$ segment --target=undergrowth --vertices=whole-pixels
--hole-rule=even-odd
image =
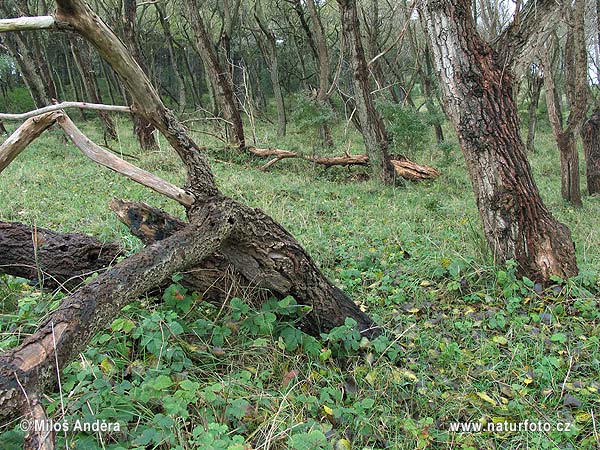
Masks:
[[[352,322],[315,338],[303,333],[293,326],[309,311],[290,297],[255,307],[252,298],[231,298],[222,308],[204,302],[198,294],[184,290],[177,275],[162,298],[141,298],[125,307],[120,314],[61,375],[61,389],[43,400],[53,421],[120,423],[119,431],[56,433],[58,448],[305,449],[400,449],[433,448],[478,449],[496,448],[589,449],[598,447],[600,355],[599,319],[600,197],[586,197],[583,209],[574,209],[560,200],[558,158],[550,133],[541,133],[532,163],[544,201],[573,232],[581,274],[572,280],[555,279],[552,287],[544,289],[530,280],[516,277],[514,264],[494,265],[485,242],[459,150],[452,138],[443,147],[430,143],[410,154],[414,160],[441,168],[442,176],[435,181],[388,188],[358,180],[365,169],[325,169],[297,160],[282,161],[269,172],[259,172],[260,161],[227,149],[203,135],[196,136],[208,149],[218,184],[226,194],[268,212],[294,234],[333,281],[353,297],[384,329],[383,335],[370,341],[352,331]],[[0,218],[59,230],[91,233],[105,240],[119,240],[131,253],[142,245],[105,208],[112,195],[146,202],[183,217],[183,212],[171,202],[85,160],[54,131],[33,143],[0,177]],[[0,276],[0,351],[12,348],[36,330],[43,317],[58,306],[65,294],[40,292],[19,279]],[[183,169],[162,138],[160,151],[143,153],[134,145],[128,122],[118,122],[120,141],[110,144],[116,152],[136,156],[133,162],[181,186]],[[291,125],[288,136],[278,139],[270,127],[260,127],[256,134],[261,144],[310,153],[332,154],[318,147],[314,134]],[[549,422],[552,431],[456,432],[449,429],[454,422],[519,423]],[[335,142],[352,153],[363,152],[358,136],[340,124],[333,129]],[[1,448],[19,448],[23,433],[16,424],[0,433]],[[82,124],[91,137],[101,142],[95,121]],[[553,429],[557,423],[570,423],[569,432]]]

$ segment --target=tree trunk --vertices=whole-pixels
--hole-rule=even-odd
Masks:
[[[125,38],[128,44],[129,50],[139,66],[146,72],[144,63],[138,40],[136,28],[137,19],[136,14],[137,7],[136,0],[124,0],[124,21],[123,26]],[[152,150],[158,148],[158,143],[154,133],[156,128],[147,120],[139,114],[133,113],[134,132],[138,139],[141,148],[145,150]]]
[[[386,185],[393,185],[395,181],[395,172],[388,153],[389,140],[382,119],[374,105],[369,82],[369,74],[362,44],[356,5],[356,0],[338,0],[345,42],[350,46],[350,63],[353,71],[354,91],[357,112],[361,125],[361,130],[369,158],[374,179],[379,181]]]
[[[276,105],[278,120],[277,136],[281,137],[285,136],[287,123],[285,106],[279,76],[278,60],[276,40],[275,34],[268,28],[268,24],[264,17],[260,1],[255,2],[255,19],[265,38],[264,40],[258,39],[264,57],[267,62]]]
[[[596,109],[592,115],[583,125],[581,129],[581,136],[584,148],[584,152],[586,163],[586,174],[588,191],[590,195],[600,194],[600,109]]]
[[[170,29],[170,25],[164,9],[160,3],[156,1],[155,5],[157,12],[167,43],[171,65],[177,79],[178,91],[178,108],[180,113],[184,111],[186,106],[186,101],[185,82],[181,72],[178,66],[173,41],[173,37]]]
[[[529,88],[528,127],[526,148],[528,152],[533,153],[535,150],[535,138],[537,123],[537,111],[541,90],[544,83],[543,77],[540,74],[539,68],[536,68],[535,72],[528,75]]]
[[[514,81],[509,67],[505,66],[505,59],[499,61],[497,52],[478,36],[472,17],[470,0],[458,0],[446,1],[426,0],[419,7],[422,23],[432,42],[432,49],[447,112],[456,130],[466,160],[486,238],[496,261],[503,262],[511,259],[517,261],[519,273],[537,281],[546,282],[554,275],[566,278],[577,274],[574,245],[568,228],[557,221],[543,203],[533,177],[519,132],[518,113],[513,94]]]
[[[326,106],[328,98],[330,67],[328,50],[326,38],[322,23],[319,16],[314,0],[306,0],[306,5],[309,12],[312,28],[314,30],[312,34],[307,26],[305,30],[309,35],[310,42],[315,42],[319,72],[319,85],[316,98],[317,103],[322,107]],[[320,125],[319,135],[324,146],[330,148],[334,148],[334,143],[330,127],[328,123],[325,122]]]
[[[123,254],[119,245],[112,243],[103,243],[92,237],[76,233],[63,234],[42,228],[31,227],[18,223],[0,222],[0,269],[3,273],[32,280],[39,287],[54,289],[59,287],[69,289],[76,287],[95,272],[106,268]]]
[[[228,134],[230,143],[241,148],[245,148],[245,140],[242,120],[241,116],[234,93],[234,86],[230,75],[228,71],[222,69],[215,51],[196,4],[196,0],[186,0],[185,2],[192,26],[195,38],[194,44],[198,52],[201,56],[206,67],[208,76],[222,110],[225,119],[228,123],[228,128],[232,130]]]
[[[103,103],[97,81],[96,74],[94,70],[91,49],[85,40],[78,37],[71,37],[71,50],[83,80],[88,99],[91,103],[101,104]],[[99,110],[98,109],[97,114],[101,121],[104,129],[105,138],[113,139],[117,139],[117,134],[115,124],[108,112]]]
[[[569,19],[570,24],[564,50],[565,89],[570,108],[567,122],[564,127],[560,104],[557,100],[560,96],[554,80],[552,59],[550,54],[553,49],[552,45],[548,46],[544,54],[544,64],[545,68],[544,81],[549,118],[560,154],[561,174],[561,190],[562,198],[575,206],[582,206],[580,186],[579,163],[575,131],[580,125],[584,118],[587,107],[587,79],[588,75],[587,50],[585,43],[584,24],[585,0],[576,0],[574,7],[567,5],[565,12]]]

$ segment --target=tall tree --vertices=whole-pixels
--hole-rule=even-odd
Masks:
[[[255,0],[254,17],[265,39],[258,38],[260,47],[268,66],[277,110],[278,122],[277,136],[285,136],[287,122],[286,113],[283,95],[279,77],[279,67],[277,49],[277,38],[272,30],[269,26],[264,13],[260,0]]]
[[[356,0],[338,0],[344,38],[350,50],[350,64],[353,74],[354,99],[363,137],[374,178],[386,185],[392,185],[395,181],[395,171],[388,152],[389,140],[382,118],[375,107],[369,81],[369,73],[362,42],[356,4]]]
[[[592,115],[585,121],[581,129],[581,134],[584,150],[584,154],[586,162],[586,176],[589,195],[600,194],[600,99],[597,99]],[[600,53],[600,0],[596,0],[596,39],[595,46]],[[600,77],[600,62],[597,70]]]
[[[123,26],[125,38],[131,53],[134,58],[143,70],[146,71],[137,32],[137,7],[136,0],[124,0],[124,15]],[[149,150],[157,148],[158,145],[155,133],[156,128],[140,114],[134,113],[133,117],[134,125],[134,131],[142,149]]]
[[[566,124],[563,123],[560,105],[555,99],[559,96],[550,56],[554,50],[551,45],[547,45],[544,60],[544,81],[549,117],[560,154],[561,174],[561,192],[563,199],[577,206],[582,204],[580,187],[579,160],[576,137],[576,132],[585,116],[587,109],[588,86],[587,84],[588,72],[587,49],[585,39],[584,21],[585,17],[585,0],[576,0],[574,6],[567,4],[564,9],[568,24],[568,29],[566,41],[564,45],[564,63],[565,89],[570,109]]]
[[[555,0],[528,1],[518,21],[511,24],[495,42],[493,47],[479,36],[471,11],[472,0],[423,0],[418,7],[423,26],[432,42],[432,49],[447,112],[457,133],[470,175],[486,238],[496,260],[501,262],[511,259],[517,261],[519,273],[537,281],[546,282],[553,276],[570,277],[578,273],[575,256],[575,248],[568,228],[556,220],[542,201],[531,171],[520,134],[518,113],[514,98],[514,80],[512,71],[533,37],[539,34],[546,21],[555,17],[557,8]]]
[[[227,122],[228,135],[230,143],[242,148],[245,147],[245,140],[243,124],[238,104],[234,92],[234,87],[230,73],[222,68],[215,50],[201,16],[196,0],[184,0],[194,35],[194,45],[198,52],[201,56],[207,70],[207,73],[223,113],[225,121]]]

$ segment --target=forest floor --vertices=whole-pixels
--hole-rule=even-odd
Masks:
[[[424,151],[406,155],[415,161],[439,168],[443,176],[433,181],[386,189],[358,177],[365,168],[333,168],[326,170],[303,161],[281,161],[265,173],[258,170],[264,161],[224,149],[204,134],[195,135],[200,143],[207,145],[218,184],[226,194],[267,212],[297,237],[329,277],[353,297],[387,332],[370,343],[342,327],[314,340],[291,328],[296,310],[291,299],[251,308],[252,298],[234,299],[221,311],[175,285],[165,293],[163,302],[151,298],[134,301],[62,374],[62,394],[48,395],[45,406],[54,420],[120,422],[121,432],[101,435],[72,432],[57,435],[58,449],[67,441],[69,448],[296,449],[404,449],[427,448],[478,449],[498,448],[589,449],[600,447],[600,232],[600,197],[584,197],[584,207],[576,210],[561,200],[558,154],[549,129],[541,129],[531,161],[545,204],[572,230],[582,275],[542,292],[527,279],[516,279],[513,265],[495,266],[485,243],[460,149],[454,140],[442,149],[431,143]],[[106,207],[112,197],[143,201],[180,216],[184,213],[175,203],[86,160],[54,130],[32,144],[0,177],[0,220],[22,222],[61,231],[77,231],[120,242],[132,253],[141,245]],[[0,350],[9,349],[35,330],[45,313],[57,307],[63,294],[40,293],[19,279],[0,277]],[[114,149],[136,157],[132,162],[181,186],[183,178],[182,166],[162,138],[160,152],[142,153],[132,139],[129,122],[119,121],[120,141],[111,144]],[[259,145],[311,153],[315,150],[313,134],[290,126],[288,137],[277,139],[270,125],[257,129]],[[339,126],[334,132],[338,150],[320,153],[363,153],[359,136]],[[0,433],[1,448],[18,448],[22,433],[18,428]],[[458,432],[451,429],[457,421],[484,425],[482,432]],[[81,128],[98,143],[102,141],[95,122],[86,122]],[[521,431],[487,431],[488,424],[498,430],[507,422]]]

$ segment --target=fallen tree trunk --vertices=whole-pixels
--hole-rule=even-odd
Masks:
[[[19,223],[0,222],[0,272],[28,279],[43,288],[63,288],[70,289],[79,285],[85,278],[98,271],[106,268],[116,261],[117,257],[122,255],[122,251],[119,245],[114,243],[103,243],[95,238],[86,235],[75,233],[59,233],[43,228],[30,227]]]
[[[266,170],[279,161],[284,159],[297,158],[312,162],[326,167],[358,165],[365,166],[369,165],[369,158],[367,154],[357,155],[351,155],[347,153],[342,156],[325,156],[305,155],[295,152],[273,148],[264,149],[253,147],[247,147],[247,150],[254,155],[264,157],[273,156],[273,158],[260,168]],[[439,171],[433,167],[417,164],[405,158],[391,159],[396,175],[411,181],[419,181],[436,178],[440,175]]]
[[[19,412],[27,417],[32,413],[31,401],[56,382],[56,370],[63,367],[85,348],[92,336],[100,331],[115,317],[120,313],[121,308],[145,292],[160,285],[174,273],[198,264],[204,258],[217,250],[239,220],[230,206],[230,201],[225,200],[205,209],[194,218],[196,223],[190,224],[159,243],[151,245],[116,265],[65,299],[59,308],[52,312],[36,333],[28,338],[19,346],[0,354],[0,425],[4,425],[17,418]],[[47,437],[32,431],[28,438],[28,448],[38,448],[39,444],[46,441]]]

